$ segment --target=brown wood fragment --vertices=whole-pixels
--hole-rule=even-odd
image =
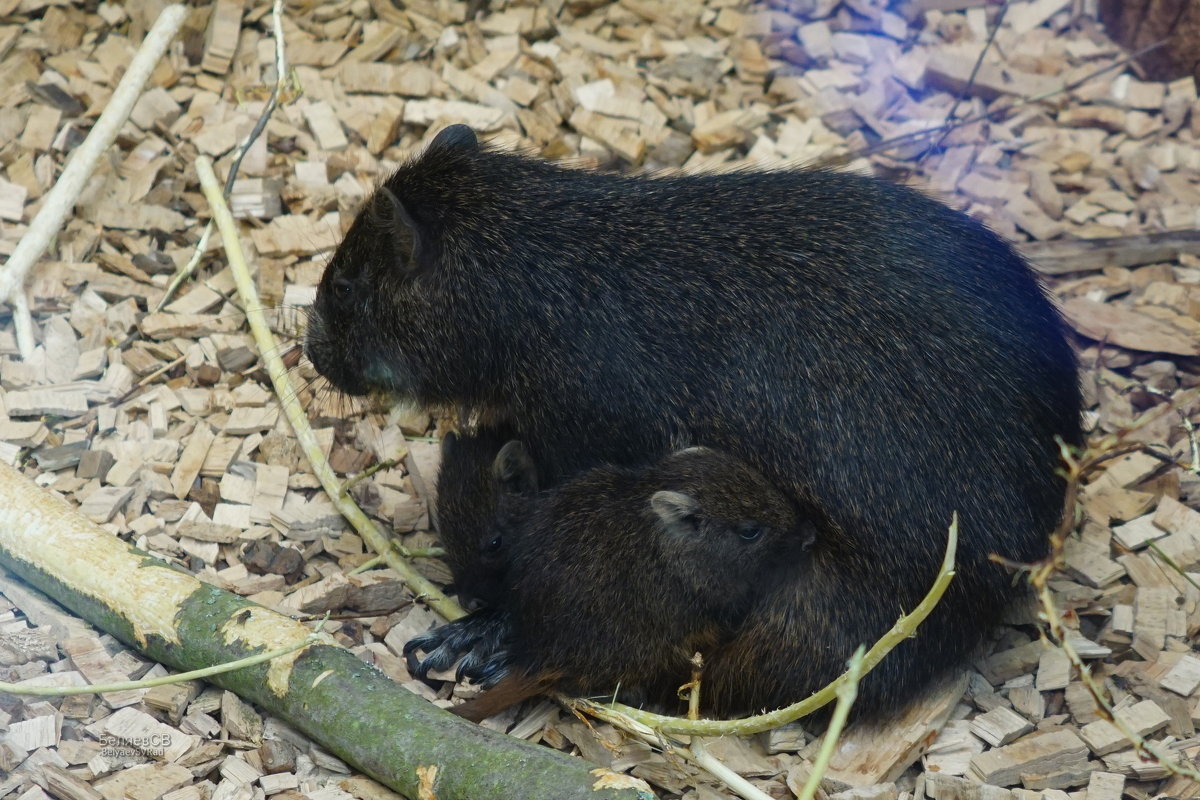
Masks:
[[[1167,626],[1168,609],[1174,606],[1175,589],[1143,587],[1138,589],[1134,609],[1134,634],[1133,647],[1145,660],[1153,661],[1163,649]]]
[[[1090,777],[1087,789],[1087,800],[1121,800],[1125,779],[1123,775],[1098,771],[1094,771]]]
[[[190,437],[171,475],[171,485],[176,497],[181,500],[187,496],[199,474],[209,450],[216,438],[211,428],[205,422],[199,421]]]
[[[182,718],[187,709],[188,704],[197,696],[200,690],[200,684],[194,681],[170,684],[159,686],[146,690],[142,700],[147,706],[165,711],[172,723],[177,725]]]
[[[1192,230],[1144,234],[1118,237],[1031,243],[1019,245],[1019,249],[1040,272],[1053,275],[1082,271],[1100,270],[1106,267],[1127,267],[1171,261],[1181,253],[1200,254],[1200,232]]]
[[[1081,737],[1096,756],[1103,756],[1121,749],[1131,744],[1117,726],[1105,720],[1098,720],[1084,726],[1079,733]],[[1168,715],[1152,701],[1146,700],[1127,708],[1118,710],[1115,715],[1143,737],[1148,736],[1165,726],[1169,721]]]
[[[1165,689],[1186,697],[1194,693],[1200,686],[1200,658],[1189,654],[1183,656],[1161,681],[1160,685]]]
[[[1045,774],[1058,769],[1081,767],[1086,769],[1088,748],[1072,730],[1063,729],[1044,733],[1033,734],[1006,746],[987,751],[972,759],[971,774],[987,783],[999,786],[1011,786],[1021,782],[1021,774]]]
[[[1101,340],[1129,349],[1189,356],[1200,355],[1200,340],[1179,328],[1132,309],[1117,305],[1100,303],[1077,296],[1064,303],[1063,310],[1069,322],[1080,333],[1092,339]]]
[[[1006,708],[1000,707],[975,717],[970,724],[970,730],[993,747],[1002,746],[1033,730],[1033,725],[1026,719]]]
[[[928,737],[944,723],[967,688],[966,675],[958,675],[932,687],[900,716],[890,720],[885,728],[867,725],[853,726],[844,732],[830,761],[825,779],[848,786],[866,786],[894,781],[919,757]],[[810,747],[818,746],[815,741]]]

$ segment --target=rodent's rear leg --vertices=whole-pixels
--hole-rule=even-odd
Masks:
[[[477,682],[488,681],[492,683],[500,679],[507,670],[507,661],[505,651],[511,628],[508,614],[500,609],[491,608],[482,610],[413,638],[406,643],[403,652],[410,674],[425,681],[430,670],[439,671],[447,669],[465,655],[464,662],[458,670],[458,678],[468,677]],[[427,654],[423,660],[417,661],[417,650]]]

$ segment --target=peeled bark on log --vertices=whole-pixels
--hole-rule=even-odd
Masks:
[[[566,800],[646,800],[653,797],[643,783],[578,759],[476,726],[446,712],[407,691],[345,649],[332,644],[315,644],[260,665],[214,676],[210,680],[282,718],[358,769],[406,796],[461,800],[551,797]],[[0,464],[0,564],[87,620],[159,662],[181,670],[197,669],[288,646],[308,638],[310,630],[296,621],[200,581],[106,533],[60,499],[40,489],[7,464]]]

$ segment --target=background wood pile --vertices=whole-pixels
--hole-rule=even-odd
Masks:
[[[487,4],[442,0],[293,3],[285,15],[286,50],[304,92],[283,105],[241,166],[233,197],[265,302],[278,307],[277,328],[292,333],[330,252],[361,201],[390,168],[445,123],[464,122],[501,143],[586,165],[691,170],[811,162],[846,154],[850,169],[875,169],[920,185],[1021,243],[1108,237],[1200,228],[1200,105],[1192,78],[1144,81],[1102,31],[1091,2],[1025,0],[1001,6],[977,0],[780,0],[754,7],[729,0],[557,0]],[[202,152],[227,171],[232,150],[253,125],[275,76],[268,4],[223,0],[197,8],[59,240],[54,261],[38,267],[31,287],[42,342],[33,361],[18,360],[11,327],[0,327],[0,456],[79,505],[93,521],[213,583],[295,616],[335,615],[325,628],[366,660],[428,699],[449,704],[450,684],[437,691],[410,679],[398,654],[405,640],[437,622],[386,569],[346,576],[370,556],[323,496],[291,438],[232,295],[232,280],[219,256],[161,312],[154,312],[171,273],[188,260],[207,211],[190,164]],[[1200,251],[1195,233],[1163,248],[1085,250],[1068,243],[1065,257],[1043,263],[1079,337],[1092,426],[1111,432],[1172,397],[1181,409],[1135,434],[1161,455],[1128,454],[1092,479],[1083,496],[1088,517],[1055,590],[1080,632],[1076,642],[1132,726],[1185,760],[1200,755],[1200,659],[1192,645],[1200,625],[1200,588],[1164,564],[1161,552],[1191,572],[1200,562],[1200,470],[1186,469],[1194,454],[1182,421],[1196,414],[1200,366]],[[1108,799],[1200,796],[1200,786],[1144,759],[1104,720],[1061,653],[1042,644],[1022,610],[973,668],[966,695],[933,697],[903,724],[856,733],[861,749],[842,748],[826,786],[840,798]],[[0,695],[0,798],[371,798],[389,794],[278,722],[216,689],[186,685],[49,701]],[[66,158],[100,110],[160,5],[148,2],[59,5],[33,0],[0,0],[0,254],[10,254]],[[305,387],[302,397],[339,474],[403,455],[352,490],[362,505],[411,547],[431,546],[428,504],[436,489],[437,427],[421,412],[379,409]],[[0,575],[0,680],[97,684],[164,672]],[[665,795],[705,800],[728,795],[711,779],[600,724],[593,731],[545,701],[486,723],[649,780]],[[768,735],[712,744],[713,752],[775,797],[790,797],[806,776],[807,734],[791,725]],[[1012,105],[1013,111],[954,129],[928,154],[923,139],[858,157],[870,145]],[[445,582],[446,568],[426,558],[421,571]],[[975,70],[999,14],[1003,21]],[[1067,84],[1077,88],[1026,104]]]

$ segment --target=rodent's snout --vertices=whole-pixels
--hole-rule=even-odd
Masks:
[[[323,338],[324,326],[318,313],[314,312],[308,317],[303,344],[303,350],[305,355],[320,372],[318,362],[322,357],[320,344]]]
[[[333,360],[330,353],[331,345],[328,335],[327,327],[320,314],[314,309],[309,317],[303,345],[304,354],[320,375],[333,380],[330,374],[330,366]]]
[[[340,390],[352,395],[363,395],[367,393],[368,388],[360,375],[356,373],[347,353],[338,353],[339,343],[335,341],[330,327],[325,321],[317,309],[310,316],[303,346],[305,354],[318,373]]]

